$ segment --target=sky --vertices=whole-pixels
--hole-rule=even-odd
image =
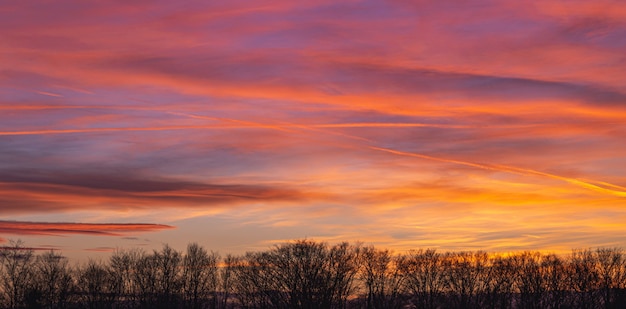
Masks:
[[[114,250],[137,247],[152,251],[166,243],[181,251],[190,241],[224,254],[268,249],[275,243],[304,238],[328,242],[357,241],[400,252],[413,249],[566,252],[573,248],[626,246],[626,2],[605,0],[494,1],[325,1],[60,1],[4,1],[0,8],[0,246],[18,238],[34,249],[57,249],[69,257],[105,256]]]

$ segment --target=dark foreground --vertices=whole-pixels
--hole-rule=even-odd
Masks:
[[[239,256],[228,255],[224,258],[192,243],[183,254],[166,245],[160,251],[144,252],[138,250],[116,251],[107,262],[93,261],[73,266],[60,254],[52,251],[37,255],[20,242],[14,242],[0,251],[0,307],[5,308],[555,308],[626,308],[626,257],[620,249],[575,250],[567,256],[526,252],[506,256],[477,252],[454,252],[442,253],[431,250],[418,250],[402,255],[395,255],[386,250],[345,243],[334,245],[306,240],[301,240],[276,246],[264,252],[252,252]]]

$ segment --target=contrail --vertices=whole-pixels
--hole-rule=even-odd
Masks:
[[[233,128],[252,128],[267,129],[271,129],[283,131],[293,132],[293,130],[289,130],[284,128],[284,126],[267,124],[255,122],[239,120],[235,119],[218,117],[203,116],[185,113],[175,112],[168,112],[168,114],[187,117],[195,119],[211,120],[214,121],[235,123],[239,125]]]
[[[34,110],[57,109],[80,109],[95,108],[99,108],[96,106],[74,105],[18,105],[0,105],[0,110]]]
[[[113,132],[136,131],[157,131],[180,130],[204,130],[227,129],[266,129],[293,132],[295,131],[289,129],[305,128],[304,126],[298,125],[269,125],[258,123],[244,121],[240,121],[221,118],[223,119],[216,119],[224,122],[226,121],[236,123],[231,125],[225,124],[206,125],[184,126],[145,127],[121,127],[95,128],[73,129],[59,129],[39,130],[17,131],[0,131],[0,136],[38,135],[72,134],[79,133],[94,133]],[[333,132],[324,132],[327,134],[331,134],[345,136],[349,136],[345,134]],[[362,139],[364,138],[352,137],[355,138]],[[319,131],[323,130],[315,130]]]
[[[501,171],[501,169],[491,166],[483,164],[469,162],[457,160],[448,159],[421,154],[401,151],[385,148],[373,146],[369,146],[369,148],[375,150],[394,154],[404,156],[408,156],[413,157],[435,161],[460,165],[463,165],[483,169],[497,171]]]
[[[607,187],[611,187],[617,189],[618,189],[621,191],[626,191],[626,187],[621,186],[605,182],[599,181],[590,180],[586,179],[581,179],[579,180],[584,180],[585,182],[594,183]]]
[[[465,125],[436,124],[426,123],[387,123],[365,122],[361,123],[359,122],[357,123],[342,123],[320,124],[312,124],[308,126],[319,128],[384,128],[396,128],[419,127],[448,128],[454,129],[471,128],[475,128],[475,126]]]
[[[602,193],[606,193],[622,197],[626,197],[626,192],[623,187],[622,187],[604,182],[595,182],[603,185],[607,187],[600,186],[590,182],[579,179],[571,178],[552,174],[533,170],[514,167],[508,166],[496,165],[494,166],[499,167],[512,173],[524,174],[533,175],[537,175],[559,180],[563,181]],[[621,189],[619,190],[615,190],[610,188]]]
[[[541,126],[541,124],[519,125],[499,125],[495,126],[489,125],[465,125],[451,124],[429,123],[401,122],[365,122],[343,123],[308,124],[296,124],[290,123],[271,125],[256,122],[239,120],[228,118],[206,116],[177,112],[167,112],[169,114],[187,117],[197,119],[203,119],[215,121],[225,121],[246,124],[250,124],[255,127],[264,128],[268,128],[283,129],[287,127],[302,128],[376,128],[402,128],[413,127],[461,129],[484,128],[524,128]]]
[[[375,150],[394,154],[404,156],[414,157],[424,159],[473,167],[486,170],[506,172],[516,174],[523,175],[540,176],[554,179],[562,181],[581,187],[592,190],[597,192],[609,194],[621,197],[626,197],[626,188],[613,184],[602,182],[595,182],[604,186],[604,187],[594,184],[589,181],[566,177],[539,171],[504,165],[488,164],[484,164],[455,160],[447,159],[409,152],[400,151],[386,148],[371,146],[368,148]]]
[[[356,140],[372,143],[374,141],[358,136],[324,130],[330,128],[363,127],[422,127],[437,126],[449,128],[465,128],[469,126],[461,125],[435,125],[419,123],[354,123],[332,124],[294,124],[290,123],[274,125],[233,119],[193,115],[184,113],[168,112],[168,113],[192,118],[218,121],[222,123],[213,125],[179,126],[149,127],[94,128],[78,129],[15,131],[8,131],[0,132],[0,136],[33,135],[60,134],[141,131],[193,130],[202,129],[206,130],[225,129],[248,129],[252,128],[276,130],[294,132],[289,129],[301,129],[310,130],[326,134],[337,135]],[[389,153],[397,155],[406,156],[447,163],[472,167],[485,170],[498,171],[522,175],[540,176],[562,181],[581,187],[598,192],[626,198],[626,188],[614,184],[598,181],[571,178],[534,170],[510,166],[493,164],[484,164],[444,158],[374,146],[365,146],[370,149]],[[224,125],[223,122],[230,122],[234,125]]]
[[[261,123],[248,121],[243,121],[235,119],[227,118],[223,118],[204,116],[195,115],[191,114],[174,112],[168,112],[171,114],[188,117],[196,119],[204,119],[216,121],[237,123],[247,125],[251,128],[258,128],[271,129],[289,132],[294,132],[293,128],[298,129],[302,129],[314,131],[321,132],[325,134],[336,135],[353,139],[371,142],[371,140],[364,138],[347,134],[342,133],[323,130],[318,129],[309,125],[299,125],[291,123],[286,123],[275,125],[269,125]]]
[[[401,151],[375,146],[367,146],[371,149],[398,155],[414,157],[428,160],[441,162],[472,167],[485,170],[497,171],[529,176],[540,176],[554,179],[562,181],[581,187],[598,192],[622,197],[626,197],[626,188],[606,182],[584,180],[566,177],[539,171],[510,166],[493,164],[484,164],[438,157],[423,154]],[[355,139],[363,139],[358,136],[346,135],[344,136]],[[601,184],[601,186],[596,184]]]
[[[35,91],[35,93],[48,96],[57,97],[63,97],[63,95],[55,93],[43,91]]]
[[[66,134],[81,133],[91,133],[112,132],[135,131],[157,131],[180,130],[214,129],[246,129],[251,128],[251,126],[219,125],[199,125],[195,126],[175,126],[153,127],[130,127],[108,128],[97,128],[75,129],[45,130],[19,131],[1,131],[0,136],[34,135]]]

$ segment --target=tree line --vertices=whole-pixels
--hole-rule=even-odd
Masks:
[[[429,308],[624,308],[626,301],[626,257],[620,248],[574,250],[568,255],[545,254],[538,252],[525,252],[503,255],[480,251],[466,252],[440,252],[431,249],[411,251],[405,254],[394,254],[389,250],[356,244],[342,243],[334,245],[308,240],[297,240],[275,246],[263,251],[223,257],[194,243],[188,245],[185,252],[180,252],[167,245],[148,253],[137,249],[115,251],[107,260],[92,260],[79,264],[70,264],[67,258],[54,250],[38,254],[19,241],[13,241],[0,251],[0,307],[5,308],[198,308]]]

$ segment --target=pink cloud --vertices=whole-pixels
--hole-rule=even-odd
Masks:
[[[162,230],[173,229],[173,226],[157,224],[129,223],[122,224],[112,223],[78,223],[56,222],[36,222],[14,221],[0,221],[0,234],[23,235],[35,235],[56,236],[75,235],[79,234],[97,236],[120,236],[142,232],[153,232]]]

